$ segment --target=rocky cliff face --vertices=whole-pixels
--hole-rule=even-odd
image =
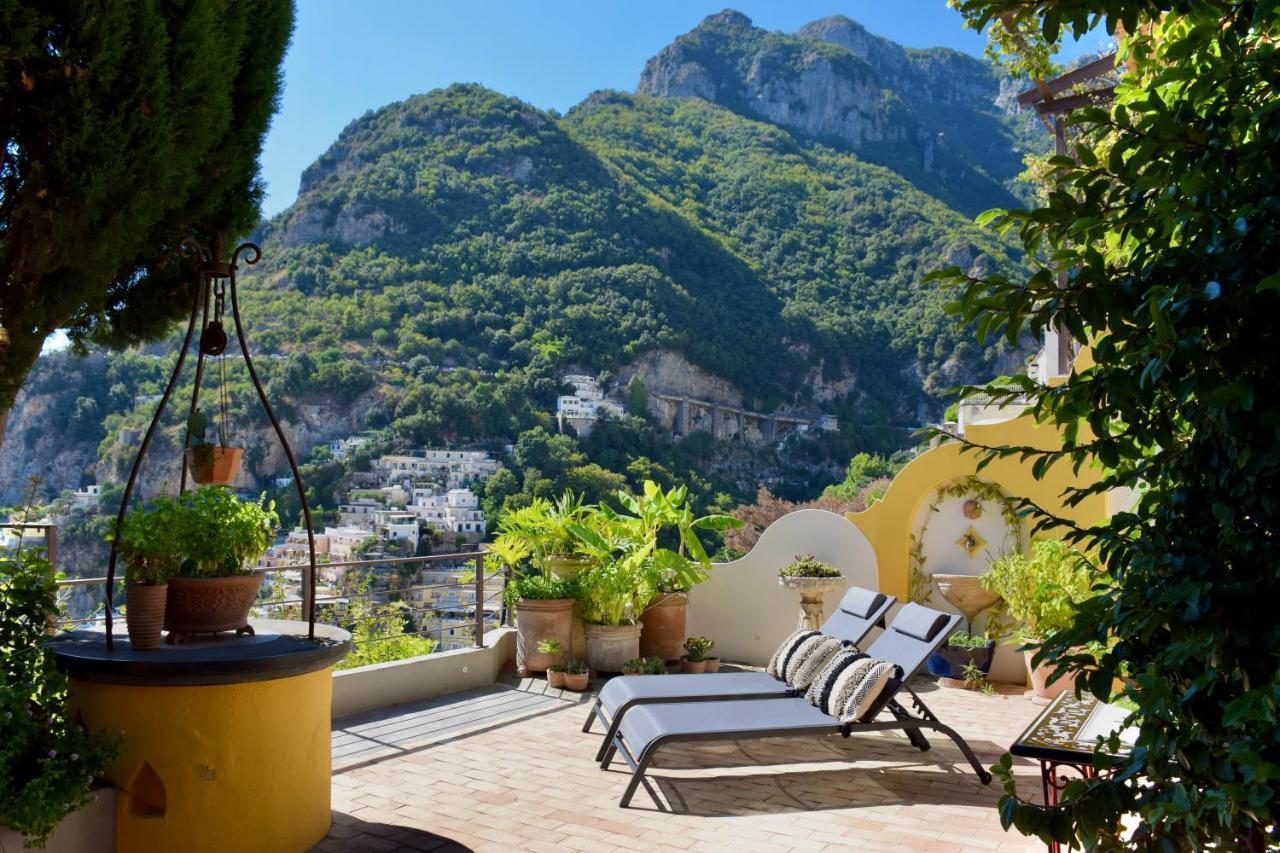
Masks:
[[[867,159],[896,169],[920,188],[971,214],[992,206],[1015,204],[1022,189],[1015,184],[1024,147],[1043,144],[1023,117],[1014,116],[1002,94],[1003,77],[973,57],[948,49],[912,50],[872,34],[843,15],[818,20],[790,35],[760,30],[743,14],[728,10],[708,18],[650,59],[640,78],[636,93],[656,97],[698,97],[818,140],[855,150]]]

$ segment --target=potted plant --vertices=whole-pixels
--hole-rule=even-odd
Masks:
[[[588,663],[594,671],[617,672],[626,660],[643,656],[677,660],[683,640],[687,597],[682,593],[706,578],[711,562],[696,534],[701,530],[724,530],[742,523],[726,515],[695,516],[687,504],[688,490],[683,486],[666,491],[647,480],[639,496],[618,492],[619,512],[606,505],[592,508],[581,523],[570,526],[593,559],[594,565],[582,575]],[[653,605],[661,598],[672,601],[670,607]],[[648,643],[641,639],[648,632]]]
[[[587,690],[589,683],[589,671],[586,663],[578,659],[570,658],[564,662],[564,685],[567,689],[579,692]]]
[[[165,618],[169,579],[182,565],[182,550],[179,538],[178,503],[170,499],[158,499],[126,516],[118,532],[107,537],[115,539],[117,552],[125,565],[126,602],[125,615],[131,648],[138,650],[152,650],[159,647]]]
[[[60,577],[40,547],[23,547],[20,529],[17,548],[0,553],[0,708],[0,849],[11,851],[42,847],[57,827],[65,826],[68,838],[99,826],[92,818],[95,811],[102,817],[101,807],[79,817],[77,813],[94,803],[94,782],[120,753],[121,739],[104,731],[88,731],[68,699],[68,676],[58,669],[47,627],[61,617],[57,583]],[[62,840],[57,849],[73,849],[75,841]]]
[[[544,640],[554,640],[560,644],[561,654],[572,648],[574,609],[580,591],[577,578],[559,578],[546,571],[527,566],[526,561],[530,554],[527,542],[502,533],[490,547],[488,551],[513,570],[512,575],[504,590],[504,601],[514,609],[517,629],[517,671],[522,678],[531,673],[545,671],[559,660],[541,649]]]
[[[554,502],[537,497],[527,506],[505,513],[499,525],[499,540],[522,551],[535,568],[549,575],[566,578],[575,576],[590,565],[590,556],[572,530],[573,526],[587,522],[593,508],[582,503],[582,498],[567,490]]]
[[[176,501],[175,533],[183,555],[181,565],[170,578],[165,621],[171,642],[184,636],[233,630],[239,633],[253,633],[248,624],[248,616],[264,577],[251,568],[270,545],[279,521],[274,509],[274,502],[241,500],[222,486],[207,486],[169,500]]]
[[[663,658],[655,656],[645,658],[646,674],[666,674],[667,670],[667,663]]]
[[[719,671],[720,665],[720,657],[713,655],[709,655],[704,652],[704,673],[715,673]],[[713,642],[707,650],[709,652],[714,646]]]
[[[818,560],[812,555],[796,555],[790,563],[779,571],[779,584],[799,592],[801,613],[797,629],[817,630],[824,620],[823,597],[829,592],[837,591],[843,587],[843,575],[831,565]]]
[[[929,673],[939,677],[964,680],[970,665],[985,675],[989,673],[994,655],[995,641],[982,635],[959,631],[949,638],[947,645],[929,657],[927,664]]]
[[[205,438],[209,426],[207,417],[197,408],[188,419],[186,440],[187,444],[186,453],[188,466],[196,483],[208,485],[231,485],[240,472],[243,448],[227,446],[227,433],[225,417],[218,426],[218,445],[213,445]]]
[[[687,673],[704,673],[706,668],[706,653],[714,647],[714,642],[705,637],[696,636],[687,638],[684,644],[686,653],[681,662],[682,672]]]
[[[621,671],[623,675],[643,675],[650,674],[650,669],[648,660],[640,658],[634,658],[626,661],[622,664]]]
[[[1102,575],[1092,558],[1057,540],[1040,540],[1032,543],[1031,554],[1011,553],[996,559],[982,579],[983,586],[999,595],[1004,602],[1000,605],[1006,615],[1016,623],[1013,640],[1023,647],[1033,692],[1039,699],[1051,699],[1074,684],[1074,675],[1067,675],[1050,681],[1053,666],[1045,661],[1033,667],[1032,660],[1035,650],[1045,639],[1070,625],[1074,617],[1076,605],[1093,595],[1093,585]]]
[[[546,671],[548,686],[554,688],[563,688],[565,683],[564,645],[559,638],[548,638],[539,642],[537,648],[539,653],[552,658],[554,662],[547,665]]]

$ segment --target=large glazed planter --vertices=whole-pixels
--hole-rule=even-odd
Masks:
[[[623,664],[627,661],[638,657],[641,631],[641,625],[608,626],[585,624],[586,655],[589,668],[596,673],[614,673],[621,672]]]
[[[212,447],[188,448],[186,452],[188,467],[196,483],[203,485],[231,485],[239,474],[243,452],[243,448],[213,446]]]
[[[185,635],[215,633],[225,631],[244,631],[252,633],[248,626],[249,613],[264,579],[262,574],[255,573],[250,575],[216,578],[170,578],[165,614],[165,628],[172,634]]]
[[[552,656],[538,651],[537,646],[544,639],[558,639],[567,653],[571,650],[573,613],[575,604],[574,599],[519,599],[516,610],[517,644],[517,670],[522,677],[532,672],[542,672],[557,661]]]
[[[973,662],[984,675],[989,673],[994,657],[995,640],[988,640],[985,646],[969,649],[945,645],[940,650],[929,657],[927,663],[928,672],[934,676],[956,679],[963,679],[966,665]]]
[[[688,598],[683,592],[657,596],[641,616],[642,631],[640,637],[639,658],[659,657],[665,661],[676,661],[682,656],[685,636]]]
[[[798,591],[800,599],[800,613],[796,630],[818,630],[824,620],[824,605],[823,598],[825,594],[844,588],[844,577],[801,577],[779,576],[779,585]]]
[[[127,584],[126,589],[126,621],[131,647],[137,650],[147,650],[159,648],[161,632],[165,619],[168,586],[164,585]]]

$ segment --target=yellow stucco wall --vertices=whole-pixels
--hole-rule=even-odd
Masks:
[[[934,499],[938,488],[960,477],[975,475],[980,479],[997,485],[1011,498],[1029,498],[1045,510],[1085,525],[1103,520],[1108,512],[1104,496],[1093,496],[1072,509],[1062,504],[1066,487],[1096,482],[1098,473],[1084,468],[1077,477],[1066,462],[1053,466],[1044,480],[1037,481],[1031,475],[1031,463],[1012,458],[995,460],[978,473],[979,454],[963,451],[960,442],[948,442],[925,452],[910,462],[893,480],[884,498],[863,512],[845,515],[868,537],[876,553],[881,590],[905,600],[910,596],[910,540],[919,510]],[[976,444],[1029,446],[1044,449],[1061,446],[1058,432],[1050,426],[1038,426],[1030,416],[1021,416],[1005,422],[970,426],[965,437]]]
[[[330,732],[331,670],[324,668],[311,673],[273,680],[224,685],[149,687],[102,684],[72,679],[72,702],[90,729],[101,728],[124,735],[124,751],[105,776],[121,790],[117,810],[116,849],[129,853],[301,851],[323,839],[330,825]]]

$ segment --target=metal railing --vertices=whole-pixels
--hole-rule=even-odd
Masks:
[[[473,551],[410,557],[379,557],[316,564],[319,573],[335,570],[369,570],[375,578],[384,570],[399,566],[429,567],[440,564],[474,565],[472,580],[452,580],[440,583],[410,584],[402,587],[380,586],[348,593],[337,591],[316,597],[316,605],[326,618],[322,621],[354,629],[359,623],[389,618],[388,606],[394,607],[395,615],[410,617],[415,630],[364,637],[363,642],[378,642],[403,637],[434,637],[442,645],[448,632],[463,630],[473,646],[482,647],[486,627],[493,623],[502,626],[510,623],[510,613],[502,599],[509,573],[485,573],[485,550],[478,549]],[[299,595],[255,602],[253,611],[258,615],[290,615],[290,609],[295,609],[300,617],[305,601],[300,588]],[[105,605],[99,602],[96,612],[81,616],[65,613],[57,625],[62,630],[104,624],[106,615],[100,611]],[[413,595],[442,589],[465,590],[470,596],[452,596],[445,606],[423,596],[422,606],[414,606]],[[60,589],[105,588],[107,577],[64,578],[57,583]],[[254,568],[257,573],[276,576],[291,571],[305,572],[310,568],[305,562]],[[47,525],[4,525],[0,527],[45,528],[50,557],[56,557],[56,526]],[[359,621],[346,618],[353,602],[368,602],[370,612]],[[447,614],[463,611],[466,618],[449,620]],[[428,617],[439,620],[439,625],[422,628]],[[117,577],[114,582],[117,592],[123,585],[123,578]]]

